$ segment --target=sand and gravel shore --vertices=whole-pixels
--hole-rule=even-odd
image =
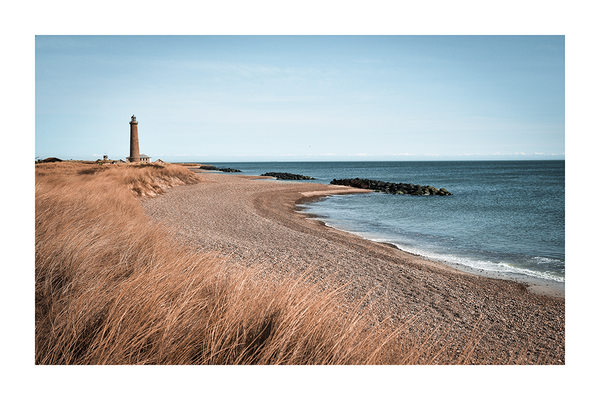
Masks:
[[[313,200],[326,194],[356,192],[361,190],[338,186],[209,173],[202,173],[202,183],[169,189],[166,194],[140,201],[153,222],[162,222],[181,242],[198,251],[212,251],[227,257],[231,262],[244,267],[262,265],[273,276],[296,276],[306,271],[313,271],[317,279],[332,279],[336,282],[347,285],[349,298],[368,298],[366,305],[371,312],[400,324],[416,316],[415,334],[423,335],[433,331],[452,342],[465,344],[480,340],[472,355],[476,364],[504,364],[516,362],[526,364],[565,364],[565,299],[532,293],[522,284],[465,273],[445,265],[403,252],[389,245],[369,241],[348,233],[333,229],[296,211],[300,203]],[[453,347],[447,351],[460,351]]]

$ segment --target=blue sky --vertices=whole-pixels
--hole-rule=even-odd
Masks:
[[[285,161],[495,159],[565,159],[565,36],[122,36],[37,36],[35,42],[35,155],[41,158],[52,157],[95,160],[105,154],[114,159],[125,158],[129,152],[129,120],[133,113],[138,118],[141,153],[168,161]]]

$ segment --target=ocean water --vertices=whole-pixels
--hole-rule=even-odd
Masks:
[[[259,175],[266,172],[286,172],[311,176],[318,180],[311,182],[328,183],[335,178],[361,178],[432,186],[449,190],[454,196],[415,196],[374,193],[330,196],[319,201],[306,204],[302,212],[313,214],[329,226],[354,233],[370,240],[392,243],[400,249],[451,265],[508,278],[525,277],[565,283],[565,161],[458,161],[416,162],[323,162],[213,163],[219,167],[239,168],[245,175]]]

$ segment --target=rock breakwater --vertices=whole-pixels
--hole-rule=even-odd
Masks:
[[[333,179],[329,184],[336,185],[340,185],[372,190],[392,194],[422,195],[426,196],[431,195],[445,196],[452,195],[448,190],[444,188],[436,189],[435,187],[401,183],[383,182],[385,181],[356,178],[354,179]]]
[[[315,180],[315,178],[308,176],[301,175],[288,173],[274,172],[268,172],[260,175],[263,176],[269,176],[274,177],[278,179],[285,180]]]
[[[210,165],[200,165],[202,166],[198,167],[199,169],[208,170],[212,170],[230,173],[235,172],[242,172],[242,171],[238,169],[226,168],[218,168],[214,166]]]

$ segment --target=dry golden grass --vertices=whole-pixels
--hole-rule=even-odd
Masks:
[[[72,163],[53,163],[36,165],[36,223],[35,346],[36,364],[397,364],[468,363],[467,348],[460,359],[448,359],[443,351],[446,345],[427,337],[411,338],[406,327],[395,328],[361,311],[361,303],[349,304],[342,298],[343,289],[323,289],[309,283],[309,276],[270,283],[259,267],[236,269],[214,255],[193,253],[172,240],[161,228],[149,223],[136,197],[161,193],[166,187],[179,184],[201,183],[201,178],[184,167],[175,165],[91,165]],[[418,325],[416,319],[408,324]]]

